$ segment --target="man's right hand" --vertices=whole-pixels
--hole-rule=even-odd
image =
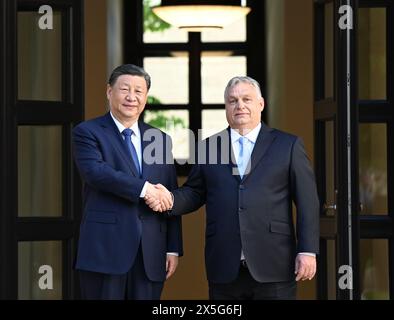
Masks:
[[[167,188],[160,184],[152,185],[154,184],[149,183],[146,192],[144,199],[147,205],[153,210],[157,212],[163,212],[171,209],[173,205],[173,201],[171,193],[167,190]]]

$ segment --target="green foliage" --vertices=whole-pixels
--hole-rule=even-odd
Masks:
[[[153,96],[148,96],[147,103],[148,104],[161,104],[161,101],[157,98]]]
[[[151,0],[145,0],[143,1],[144,21],[144,31],[157,32],[161,32],[171,27],[171,25],[167,23],[154,14],[151,8]]]
[[[186,128],[186,126],[184,120],[178,117],[174,116],[166,116],[163,111],[149,111],[152,117],[150,120],[146,121],[148,124],[153,126],[162,130],[164,130],[169,127],[176,128]]]

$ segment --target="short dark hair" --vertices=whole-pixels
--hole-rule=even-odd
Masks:
[[[139,76],[144,78],[146,82],[147,88],[149,91],[151,84],[151,79],[149,74],[142,68],[132,64],[125,64],[117,67],[113,70],[109,78],[108,83],[111,87],[114,85],[118,78],[122,75],[128,75]]]

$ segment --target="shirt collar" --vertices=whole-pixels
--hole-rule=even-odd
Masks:
[[[121,123],[113,116],[112,112],[110,112],[110,114],[118,129],[121,134],[125,128],[126,130],[126,127]],[[138,125],[138,121],[136,121],[130,128],[138,139],[139,135],[140,137],[140,131]]]
[[[246,137],[247,139],[255,144],[261,128],[261,123],[259,123],[256,127],[243,137]],[[231,128],[230,130],[231,132],[231,139],[232,143],[236,142],[241,136],[238,132],[237,130]]]

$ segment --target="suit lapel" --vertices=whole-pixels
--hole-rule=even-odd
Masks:
[[[122,157],[127,164],[129,168],[133,175],[137,177],[139,176],[134,164],[130,156],[126,146],[123,140],[123,138],[112,118],[109,112],[103,117],[102,125],[108,134],[114,147]]]
[[[242,182],[244,182],[253,172],[253,171],[265,154],[273,141],[275,140],[276,136],[272,133],[272,129],[268,127],[262,122],[261,124],[261,128],[254,147],[251,157],[250,169],[248,173],[243,176]]]

